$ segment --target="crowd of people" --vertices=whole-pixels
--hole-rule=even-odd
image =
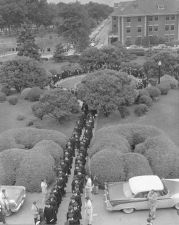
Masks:
[[[73,179],[71,185],[72,196],[71,196],[66,217],[66,221],[68,225],[80,225],[80,221],[82,218],[82,201],[81,197],[85,189],[85,196],[86,200],[85,205],[85,212],[84,219],[88,225],[92,223],[92,205],[91,201],[92,195],[91,195],[93,187],[91,179],[88,175],[86,175],[85,167],[87,156],[87,150],[90,144],[91,139],[93,135],[94,121],[96,114],[96,110],[89,111],[88,106],[84,103],[82,107],[82,113],[73,130],[72,135],[67,142],[64,152],[63,158],[61,159],[59,164],[56,168],[56,179],[55,183],[48,194],[47,188],[47,184],[46,180],[41,180],[42,198],[42,205],[44,205],[44,209],[39,209],[35,200],[32,205],[32,209],[34,217],[34,221],[35,225],[40,224],[55,224],[57,221],[57,216],[58,210],[63,198],[67,194],[65,189],[68,181],[69,175],[71,175],[73,160],[75,157],[75,163]]]

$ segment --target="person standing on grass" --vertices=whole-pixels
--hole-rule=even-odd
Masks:
[[[47,192],[47,184],[46,179],[42,180],[41,179],[41,184],[42,198],[42,206],[46,205],[45,204]]]
[[[85,200],[86,200],[85,203],[85,208],[84,223],[86,225],[92,225],[93,215],[93,207],[91,201],[89,197],[86,197]]]
[[[36,225],[37,221],[38,221],[39,213],[39,209],[38,209],[36,201],[34,201],[31,208],[33,214],[34,220],[34,224]]]

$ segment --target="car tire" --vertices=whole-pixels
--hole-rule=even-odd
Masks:
[[[133,213],[134,212],[134,208],[125,208],[127,209],[123,209],[123,212],[127,214]]]
[[[175,203],[175,207],[178,211],[179,209],[179,203],[177,203],[176,205]]]

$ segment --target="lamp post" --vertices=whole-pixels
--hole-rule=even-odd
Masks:
[[[161,67],[162,63],[160,60],[158,63],[159,70],[158,79],[158,84],[160,84],[161,71]]]

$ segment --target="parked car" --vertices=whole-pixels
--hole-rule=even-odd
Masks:
[[[23,204],[26,197],[26,190],[24,186],[0,186],[0,191],[1,193],[3,189],[5,189],[8,197],[9,203],[9,211],[6,211],[6,216],[8,216],[15,212],[19,211],[19,210]],[[1,198],[0,201],[2,201]]]
[[[157,208],[169,208],[174,207],[179,210],[179,179],[161,179],[155,175],[146,175],[144,176],[138,176],[130,178],[128,182],[121,182],[105,183],[105,201],[107,210],[113,211],[116,210],[121,210],[126,213],[131,213],[135,210],[140,210],[149,209],[148,198],[147,198],[149,191],[154,190],[158,195],[158,203]]]

